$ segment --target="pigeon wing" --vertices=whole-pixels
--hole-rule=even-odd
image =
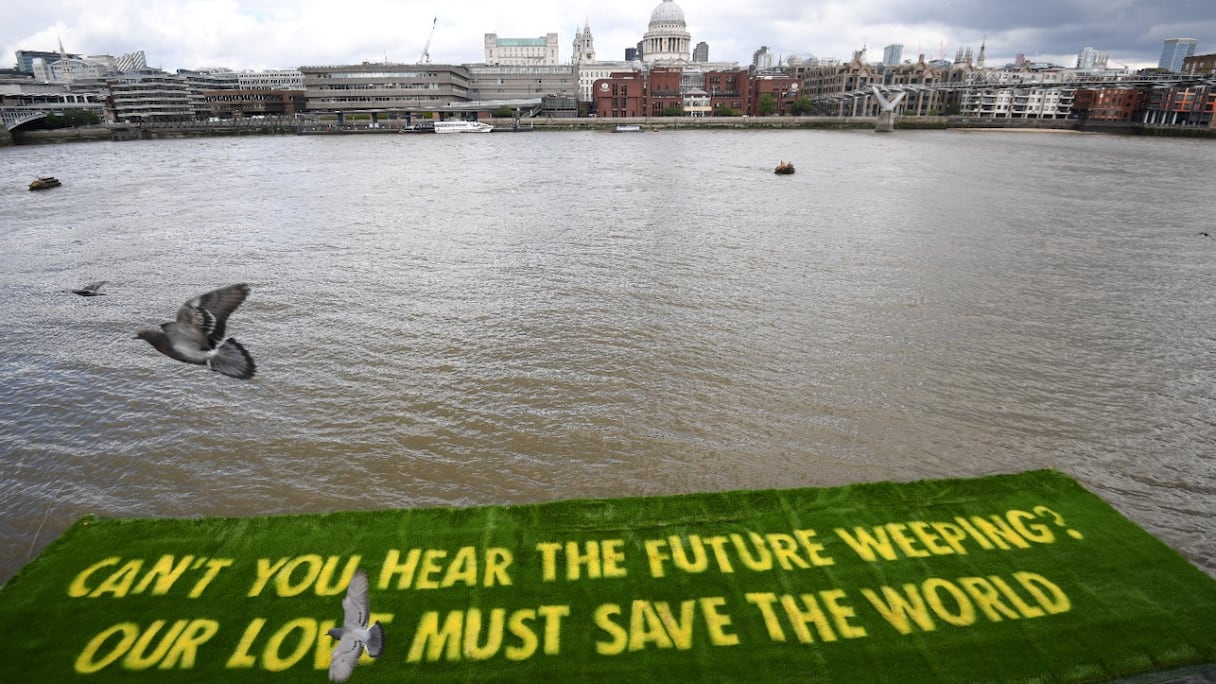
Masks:
[[[223,339],[227,317],[245,300],[249,292],[249,287],[245,284],[237,284],[214,290],[198,296],[186,302],[179,310],[177,316],[177,322],[199,328],[210,342],[212,347]]]
[[[250,379],[256,374],[256,365],[251,355],[238,341],[232,338],[228,338],[206,354],[206,363],[213,370],[237,379]],[[204,337],[203,344],[209,344]]]
[[[369,606],[369,588],[367,574],[360,568],[352,578],[342,603],[344,611],[344,626],[347,630],[356,629],[365,629],[368,624],[370,611]]]
[[[369,617],[369,589],[367,575],[363,569],[358,569],[352,578],[342,602],[344,613],[343,626],[341,630],[334,630],[341,636],[331,655],[329,677],[332,682],[344,682],[352,673],[365,648],[364,641],[358,636],[365,631]]]
[[[344,682],[351,676],[363,651],[363,644],[352,634],[346,632],[332,651],[330,664],[328,673],[330,680],[334,682]]]

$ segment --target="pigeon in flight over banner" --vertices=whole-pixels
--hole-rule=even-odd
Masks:
[[[74,289],[72,292],[81,296],[89,297],[96,296],[101,296],[106,293],[99,292],[100,288],[108,281],[101,281],[99,282],[91,283],[80,289]]]
[[[176,321],[161,324],[159,329],[139,330],[135,337],[145,340],[162,353],[177,360],[206,366],[210,369],[238,379],[247,379],[254,376],[257,368],[251,356],[236,339],[224,337],[227,318],[249,295],[249,285],[235,284],[200,295],[188,301],[178,309]]]
[[[332,652],[329,670],[329,679],[334,682],[345,682],[352,674],[360,657],[365,650],[373,658],[380,656],[383,652],[384,640],[383,628],[378,621],[368,625],[370,615],[369,604],[369,585],[367,576],[363,569],[358,569],[352,578],[342,603],[344,613],[343,626],[329,629],[327,634],[339,641]]]

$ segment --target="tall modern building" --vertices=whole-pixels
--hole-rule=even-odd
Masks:
[[[773,67],[773,56],[765,45],[753,52],[752,67],[757,71],[770,71]]]
[[[1164,40],[1162,53],[1158,64],[1159,68],[1172,72],[1182,72],[1184,59],[1194,55],[1197,45],[1197,39],[1191,38],[1173,38]]]
[[[903,44],[892,44],[884,47],[883,60],[883,64],[887,66],[894,66],[899,65],[902,61]]]

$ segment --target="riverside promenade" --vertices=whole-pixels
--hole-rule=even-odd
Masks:
[[[53,143],[257,135],[367,135],[413,133],[412,125],[428,119],[390,119],[373,123],[368,119],[354,119],[340,123],[331,118],[299,116],[230,120],[111,124],[53,130],[19,131],[0,136],[0,146]],[[637,125],[644,131],[708,130],[843,129],[875,130],[878,117],[799,116],[765,117],[648,117],[608,118],[586,117],[513,119],[509,118],[482,119],[494,126],[494,132],[514,132],[592,130],[612,131],[619,125]],[[1172,126],[1156,126],[1126,122],[1090,122],[1077,119],[999,119],[934,116],[930,117],[895,117],[895,130],[987,129],[1032,130],[1055,130],[1151,136],[1216,138],[1216,129]]]

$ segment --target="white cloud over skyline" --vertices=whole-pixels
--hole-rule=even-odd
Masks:
[[[557,32],[563,62],[569,61],[574,32],[589,24],[599,59],[617,60],[643,36],[657,0],[621,0],[611,3],[538,1],[520,4],[469,0],[453,3],[365,0],[347,5],[301,0],[114,0],[101,4],[76,0],[15,5],[15,0],[2,0],[11,6],[0,29],[0,46],[12,66],[16,50],[66,50],[73,53],[118,55],[143,49],[150,66],[167,70],[221,67],[252,70],[374,61],[417,63],[435,21],[430,53],[432,63],[481,63],[485,32],[507,37],[535,37]],[[1164,39],[1175,37],[1197,38],[1199,53],[1216,52],[1216,0],[1023,0],[998,4],[956,0],[940,0],[930,4],[882,0],[831,0],[799,3],[786,0],[753,0],[749,4],[703,0],[675,0],[684,13],[693,43],[707,42],[711,60],[750,63],[754,50],[766,45],[775,56],[803,55],[848,60],[855,50],[868,47],[868,60],[880,60],[884,45],[903,43],[905,59],[952,57],[959,48],[977,49],[985,42],[988,66],[1005,64],[1020,53],[1031,59],[1073,66],[1078,52],[1087,45],[1109,53],[1111,63],[1134,67],[1155,66]]]

